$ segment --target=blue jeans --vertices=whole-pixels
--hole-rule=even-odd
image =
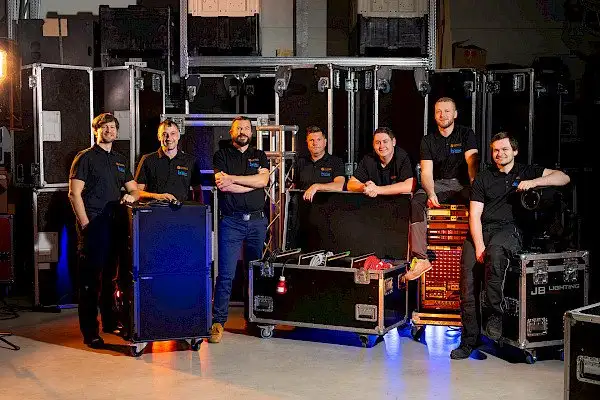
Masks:
[[[243,242],[245,243],[244,252],[244,260],[246,268],[249,262],[254,260],[261,259],[265,240],[268,222],[267,218],[263,218],[247,221],[231,216],[225,216],[220,220],[219,227],[218,250],[219,248],[218,271],[215,288],[213,310],[213,323],[219,323],[224,324],[227,319],[233,279],[234,279],[241,248]]]

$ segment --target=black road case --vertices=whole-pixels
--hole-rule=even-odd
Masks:
[[[597,399],[600,395],[600,347],[597,342],[600,335],[600,302],[592,305],[565,312],[564,323],[565,330],[564,334],[565,352],[564,376],[565,400],[588,400]]]
[[[96,114],[107,112],[113,113],[120,123],[118,139],[115,144],[115,148],[129,159],[131,169],[135,172],[135,164],[141,155],[155,151],[159,146],[157,138],[157,129],[160,122],[160,115],[165,113],[165,73],[157,70],[133,66],[114,66],[94,69],[94,110]]]
[[[92,102],[92,69],[88,67],[46,64],[35,64],[21,67],[21,95],[23,126],[23,131],[15,133],[13,141],[14,168],[15,184],[19,186],[32,187],[53,187],[64,186],[69,180],[69,173],[72,161],[78,152],[88,147],[93,143],[91,126],[93,109]]]
[[[368,342],[368,335],[382,335],[406,322],[406,286],[401,279],[406,267],[405,262],[385,270],[365,270],[363,267],[368,254],[340,262],[338,267],[326,263],[322,266],[310,266],[313,257],[326,252],[310,252],[290,261],[288,256],[280,256],[276,262],[262,261],[251,261],[249,273],[249,302],[250,322],[257,323],[261,328],[261,336],[265,338],[272,336],[274,325],[278,324],[355,332],[361,334],[361,342],[366,346]],[[285,277],[286,293],[282,293],[280,278]]]
[[[390,330],[407,322],[409,313],[408,291],[400,279],[406,269],[407,262],[410,195],[368,197],[363,194],[342,192],[317,193],[311,202],[302,201],[302,191],[288,190],[286,198],[287,224],[285,242],[292,249],[300,247],[304,252],[303,256],[283,254],[272,260],[255,261],[250,264],[248,297],[249,305],[249,322],[260,325],[262,337],[270,337],[276,324],[356,332],[360,334],[364,346],[369,343],[367,335],[382,335]],[[393,267],[383,270],[363,269],[364,262],[371,253],[378,257],[393,260]],[[338,255],[349,253],[350,257],[333,260],[324,256],[328,251]],[[277,292],[280,276],[284,276],[287,292],[283,294]],[[316,264],[312,257],[319,255],[324,259],[322,263]]]
[[[504,287],[505,312],[503,318],[503,336],[500,340],[501,343],[507,343],[523,350],[528,363],[536,362],[536,348],[563,345],[563,314],[568,310],[586,305],[588,301],[588,251],[568,251],[559,253],[524,253],[514,260],[507,272]]]
[[[212,214],[209,207],[194,203],[187,203],[178,206],[160,203],[147,205],[136,205],[128,207],[130,231],[129,238],[129,255],[131,259],[128,272],[121,270],[122,277],[121,284],[126,286],[124,290],[126,301],[124,309],[126,314],[123,320],[128,338],[133,342],[132,355],[137,356],[141,355],[148,342],[165,340],[188,339],[194,351],[199,348],[202,337],[208,337],[211,324],[211,284]]]

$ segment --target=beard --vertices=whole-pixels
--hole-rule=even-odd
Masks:
[[[448,120],[444,121],[436,121],[437,124],[441,129],[445,129],[452,125],[454,122],[454,120]]]
[[[247,136],[241,134],[237,136],[234,141],[239,145],[242,146],[249,144],[250,140],[251,139]]]

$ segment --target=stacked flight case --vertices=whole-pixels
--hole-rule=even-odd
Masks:
[[[589,269],[589,256],[587,251],[568,251],[559,253],[524,253],[514,259],[507,271],[504,287],[503,337],[499,339],[499,343],[508,344],[523,350],[526,363],[534,363],[537,358],[536,351],[541,348],[556,347],[563,347],[563,316],[566,311],[586,305],[588,301]]]
[[[211,306],[212,286],[211,282],[212,218],[210,207],[195,203],[176,204],[155,202],[146,204],[128,206],[129,226],[129,247],[126,258],[130,260],[120,271],[120,283],[123,288],[124,298],[122,322],[127,336],[134,345],[130,348],[133,356],[140,356],[150,341],[187,339],[193,350],[198,350],[203,337],[208,337],[211,324]]]
[[[21,103],[23,114],[22,131],[15,131],[13,138],[13,155],[11,165],[14,176],[16,202],[15,223],[15,273],[22,284],[33,284],[34,300],[34,306],[65,306],[76,302],[74,286],[76,258],[76,236],[74,230],[74,217],[67,197],[70,168],[76,153],[89,147],[93,142],[91,123],[93,116],[92,87],[92,67],[46,64],[32,64],[21,68]]]
[[[135,171],[135,166],[141,155],[155,151],[159,146],[157,138],[157,129],[160,122],[160,115],[165,113],[165,73],[161,71],[134,66],[117,66],[113,67],[94,68],[93,72],[94,76],[94,110],[96,115],[105,112],[111,112],[119,121],[120,125],[117,139],[113,147],[128,158],[132,171]]]
[[[485,138],[484,148],[488,148],[492,136],[502,131],[508,132],[519,141],[519,153],[515,159],[519,162],[530,164],[534,163],[549,168],[554,168],[561,165],[561,150],[560,133],[562,125],[562,97],[565,92],[563,86],[555,79],[550,79],[530,68],[490,71],[486,72],[486,96],[487,108]],[[484,160],[491,163],[490,152],[486,150]]]
[[[600,336],[600,302],[566,312],[564,318],[564,380],[565,400],[592,400],[597,399],[600,392],[600,348],[597,341]]]
[[[428,256],[433,268],[419,279],[418,302],[418,309],[412,312],[412,321],[413,325],[411,333],[416,341],[420,338],[425,325],[460,326],[460,279],[462,246],[468,233],[468,211],[466,206],[444,204],[441,208],[427,209],[427,230]]]

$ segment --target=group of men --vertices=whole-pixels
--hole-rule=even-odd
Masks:
[[[316,192],[349,190],[373,197],[385,195],[412,194],[409,242],[413,261],[405,275],[406,280],[416,280],[433,266],[428,258],[426,211],[449,201],[470,204],[469,226],[470,236],[464,245],[461,266],[461,314],[463,329],[461,345],[450,354],[453,359],[466,359],[477,345],[480,329],[476,306],[476,272],[485,265],[486,309],[490,311],[485,328],[487,336],[497,340],[502,334],[502,289],[505,272],[513,255],[519,251],[522,245],[519,222],[515,217],[517,192],[541,186],[560,186],[569,183],[569,177],[560,171],[515,163],[519,143],[504,132],[493,137],[490,145],[494,163],[478,173],[479,162],[477,140],[472,129],[456,124],[457,110],[453,99],[443,97],[434,104],[436,128],[422,138],[420,168],[421,188],[415,191],[417,185],[408,153],[398,146],[394,133],[388,128],[377,128],[373,135],[373,153],[364,156],[347,183],[343,160],[327,153],[326,133],[317,126],[308,127],[306,139],[309,156],[298,159],[294,175],[294,187],[305,191],[303,199],[311,202]],[[97,314],[99,291],[102,286],[100,306],[103,332],[111,332],[118,328],[111,309],[116,250],[109,236],[118,228],[116,213],[119,203],[148,199],[171,201],[188,200],[189,188],[199,185],[198,171],[194,157],[178,149],[179,129],[171,120],[163,121],[158,127],[159,151],[141,157],[134,180],[124,157],[111,149],[117,137],[118,122],[113,115],[105,113],[95,118],[92,125],[96,136],[96,144],[78,154],[72,164],[69,196],[77,219],[80,259],[80,289],[79,322],[85,343],[92,347],[102,347]],[[253,134],[251,122],[247,117],[236,117],[230,127],[231,143],[214,154],[213,162],[220,212],[218,244],[220,253],[213,305],[213,320],[209,342],[221,342],[227,318],[233,280],[242,244],[245,261],[261,259],[269,221],[265,214],[265,188],[269,181],[269,166],[266,154],[250,145]],[[122,186],[128,192],[121,198]]]

